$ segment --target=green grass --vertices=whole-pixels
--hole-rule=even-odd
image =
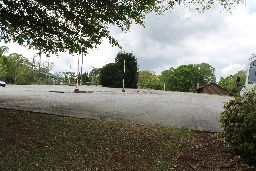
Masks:
[[[164,127],[134,124],[130,123],[106,121],[65,117],[29,112],[0,109],[0,170],[152,170],[168,170],[169,164],[175,155],[186,143],[192,135],[192,131],[181,129],[173,129]]]

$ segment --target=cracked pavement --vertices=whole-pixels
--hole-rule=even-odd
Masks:
[[[31,111],[59,115],[83,118],[87,117],[96,119],[122,121],[129,121],[137,123],[157,125],[205,131],[218,132],[222,130],[218,121],[220,114],[223,110],[224,103],[232,99],[232,97],[224,96],[176,92],[168,92],[152,90],[136,89],[125,89],[126,91],[122,93],[122,89],[91,86],[78,86],[79,91],[85,91],[88,93],[74,93],[76,86],[42,85],[8,85],[4,88],[0,87],[0,108]]]

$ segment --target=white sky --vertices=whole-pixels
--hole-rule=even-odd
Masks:
[[[133,25],[129,33],[122,33],[119,28],[115,27],[114,25],[110,26],[112,36],[119,40],[123,48],[121,50],[108,44],[108,41],[104,41],[97,50],[92,50],[88,55],[84,57],[83,72],[87,71],[91,71],[93,67],[99,68],[108,63],[114,62],[117,53],[121,51],[132,52],[137,59],[140,70],[150,70],[159,74],[164,70],[174,67],[175,68],[181,65],[191,64],[195,64],[204,62],[208,63],[214,67],[216,71],[217,82],[220,77],[225,77],[238,71],[244,69],[244,66],[251,54],[256,53],[256,0],[246,0],[246,3],[240,5],[235,9],[232,10],[232,15],[218,8],[211,9],[202,14],[193,9],[177,7],[163,16],[157,16],[153,14],[149,14],[146,19],[145,28],[139,25]],[[61,72],[66,70],[70,70],[69,66],[71,65],[71,71],[77,71],[77,64],[78,56],[74,56],[62,53],[59,58],[52,54],[48,61],[55,62],[55,66],[51,72]],[[37,51],[30,50],[13,43],[6,44],[0,43],[1,46],[5,45],[9,47],[9,53],[18,53],[30,59]],[[41,60],[47,60],[44,55]]]

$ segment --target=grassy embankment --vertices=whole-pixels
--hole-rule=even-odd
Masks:
[[[0,170],[168,170],[170,163],[175,155],[186,143],[191,136],[193,132],[182,129],[175,129],[128,123],[73,118],[28,112],[0,109]]]

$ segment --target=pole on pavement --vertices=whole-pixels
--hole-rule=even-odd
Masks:
[[[125,92],[124,86],[124,82],[125,72],[125,59],[124,61],[124,68],[123,81],[123,85],[122,92]]]

